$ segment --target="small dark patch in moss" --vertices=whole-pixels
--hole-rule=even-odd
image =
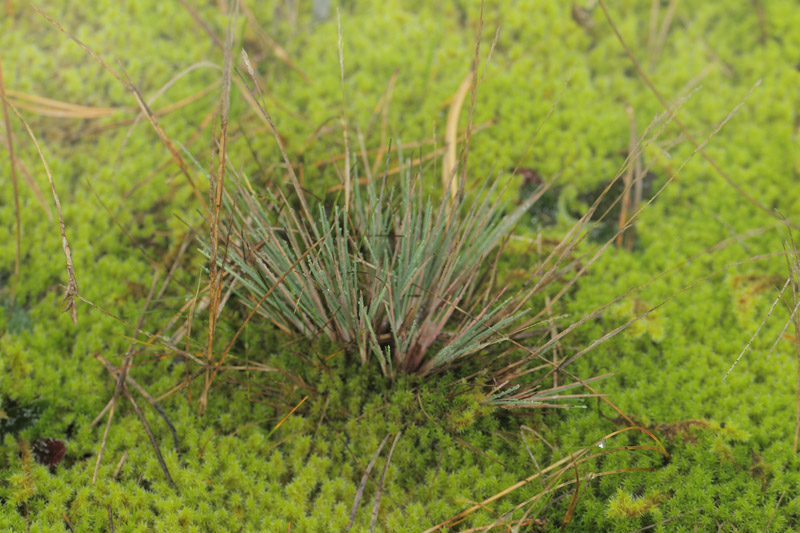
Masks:
[[[591,220],[600,222],[590,235],[590,239],[603,242],[611,239],[618,230],[623,201],[622,197],[625,192],[625,185],[624,180],[618,178],[599,202],[597,208],[593,214]],[[653,196],[653,184],[657,175],[648,171],[641,179],[641,202],[646,202]],[[601,196],[608,185],[604,183],[579,196],[580,200],[591,206]],[[634,194],[633,187],[629,192],[632,199]],[[628,217],[632,215],[634,211],[629,210]]]
[[[8,334],[15,335],[32,329],[32,322],[29,315],[27,306],[22,301],[18,300],[15,305],[12,305],[11,300],[6,298],[0,298],[0,305],[5,313],[5,325],[0,317],[0,333],[4,327]],[[4,273],[0,272],[0,287],[7,287],[4,278]]]
[[[38,421],[47,406],[46,402],[40,401],[35,401],[27,403],[21,403],[15,400],[6,399],[2,401],[3,409],[7,418],[0,417],[0,436],[7,434],[16,434],[30,427]]]
[[[66,446],[63,441],[51,437],[35,439],[32,443],[31,448],[33,455],[37,462],[50,468],[52,473],[57,466],[63,459],[66,453]]]
[[[531,207],[528,212],[532,218],[532,225],[551,225],[555,223],[558,209],[558,201],[562,188],[559,186],[553,186],[546,190],[542,195]],[[524,167],[517,170],[517,175],[523,180],[519,190],[519,195],[518,202],[523,202],[532,196],[539,187],[543,186],[545,182],[539,172],[532,168]]]

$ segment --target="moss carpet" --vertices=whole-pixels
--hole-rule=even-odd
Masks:
[[[519,416],[487,411],[474,393],[445,394],[458,375],[427,385],[408,380],[387,384],[376,369],[335,357],[324,367],[305,364],[338,350],[325,342],[291,343],[263,322],[248,325],[237,348],[241,358],[281,366],[314,386],[314,395],[279,425],[305,395],[253,371],[225,373],[214,387],[204,416],[197,415],[197,387],[160,401],[177,429],[179,449],[154,411],[140,400],[178,490],[170,487],[131,405],[122,402],[112,422],[95,486],[92,477],[105,422],[89,427],[114,393],[114,381],[94,354],[120,365],[156,270],[163,280],[186,242],[171,284],[145,315],[145,330],[156,331],[196,292],[204,263],[189,228],[203,227],[197,199],[146,119],[134,124],[137,103],[124,86],[27,4],[11,0],[0,21],[0,55],[8,100],[23,114],[40,143],[58,190],[81,296],[104,310],[79,302],[77,327],[60,307],[66,275],[55,208],[43,166],[20,120],[9,115],[18,171],[22,241],[20,277],[15,283],[15,205],[5,123],[0,128],[0,376],[0,530],[153,531],[339,531],[347,528],[363,474],[383,442],[354,518],[353,529],[368,531],[391,438],[402,430],[385,473],[375,528],[386,531],[421,531],[439,524],[578,450],[653,444],[642,432],[627,432],[592,445],[625,426],[613,411],[589,399],[579,408]],[[792,328],[766,358],[789,313],[781,303],[725,383],[721,380],[761,322],[786,277],[785,225],[735,191],[672,122],[642,156],[655,189],[681,171],[637,220],[633,248],[609,246],[557,312],[576,318],[647,282],[568,337],[560,349],[573,354],[650,307],[665,304],[574,362],[569,371],[584,377],[614,372],[596,385],[616,406],[662,441],[671,458],[640,449],[603,455],[583,465],[577,503],[570,512],[574,483],[527,505],[544,487],[541,480],[524,484],[479,509],[453,529],[488,526],[506,530],[527,512],[529,530],[557,530],[569,513],[568,531],[782,531],[800,528],[800,464],[793,449],[798,365]],[[631,133],[628,105],[640,135],[663,108],[634,67],[599,6],[575,11],[568,2],[523,0],[485,3],[475,124],[469,161],[471,177],[521,165],[549,178],[558,175],[553,225],[534,213],[518,228],[500,268],[509,279],[524,275],[523,241],[561,236],[598,188],[610,181],[625,160]],[[737,108],[704,150],[729,178],[769,210],[800,224],[798,126],[800,43],[800,11],[791,0],[675,2],[607,1],[610,16],[650,79],[694,138],[703,141]],[[340,4],[348,117],[363,130],[367,149],[380,147],[382,138],[431,154],[433,142],[416,149],[411,143],[442,137],[449,105],[474,56],[479,4],[352,0]],[[122,65],[170,137],[205,163],[211,137],[208,119],[217,104],[222,52],[194,17],[222,37],[229,22],[218,2],[117,2],[89,3],[42,2],[39,7],[119,71]],[[292,160],[303,167],[308,188],[319,194],[338,179],[330,159],[343,152],[340,130],[341,97],[336,11],[317,21],[305,3],[290,1],[267,6],[248,2],[233,31],[264,76],[267,102]],[[275,142],[240,94],[231,103],[231,161],[259,180],[283,172]],[[181,381],[185,367],[154,351],[134,364],[130,374],[157,398]],[[52,469],[34,459],[29,443],[54,438],[66,444],[65,458]],[[237,331],[236,314],[219,325],[223,340]],[[440,180],[434,157],[427,164],[433,190]],[[521,178],[503,196],[512,203],[523,185]],[[604,242],[592,237],[580,250],[589,253]]]

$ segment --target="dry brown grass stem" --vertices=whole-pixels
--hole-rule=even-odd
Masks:
[[[122,467],[126,461],[129,455],[127,449],[120,458],[119,462],[118,462],[113,474],[112,475],[112,479],[116,479],[121,471]]]
[[[536,473],[520,481],[425,531],[425,533],[432,533],[447,527],[451,527],[460,522],[468,516],[489,504],[528,484],[550,473],[548,486],[531,499],[518,505],[516,509],[520,509],[524,506],[575,482],[574,479],[556,486],[557,481],[567,472],[596,458],[604,456],[617,451],[632,450],[640,450],[657,451],[669,459],[669,455],[659,440],[648,429],[636,426],[624,428],[611,433],[589,446],[576,451]],[[642,431],[655,442],[657,446],[624,446],[616,448],[606,449],[598,453],[589,453],[598,445],[615,436],[628,431]],[[636,471],[641,469],[625,469],[606,473],[589,473],[583,478],[587,480],[613,473]]]
[[[462,81],[457,90],[451,104],[448,112],[445,130],[444,145],[444,155],[442,169],[442,185],[443,191],[448,192],[452,203],[458,195],[458,187],[454,185],[453,181],[457,172],[457,129],[460,112],[467,94],[472,84],[473,78],[473,73],[471,70]]]
[[[67,238],[62,212],[60,200],[57,194],[54,181],[48,165],[40,146],[32,130],[21,114],[8,100],[4,94],[0,93],[3,100],[19,119],[23,124],[37,151],[47,174],[55,204],[58,217],[62,246],[66,261],[68,280],[63,300],[64,304],[64,310],[70,312],[71,317],[74,325],[77,325],[77,316],[76,299],[78,296],[78,287],[74,271],[74,267],[69,244]]]
[[[144,178],[137,183],[129,190],[122,194],[122,198],[126,199],[133,195],[138,190],[146,185],[160,173],[166,169],[173,161],[171,156],[167,158]],[[189,148],[211,124],[216,114],[216,109],[212,109],[205,116],[196,130],[184,144],[185,148]]]
[[[202,28],[212,41],[215,46],[220,49],[224,49],[224,45],[222,40],[208,25],[199,15],[193,7],[184,0],[177,0],[187,11],[192,17],[198,25]]]
[[[524,161],[531,149],[543,126],[548,120],[558,105],[565,93],[572,75],[570,74],[565,81],[560,92],[549,108],[545,116],[538,125],[518,160],[511,174],[512,176],[516,176],[522,166]]]
[[[411,158],[407,161],[387,169],[381,174],[387,177],[401,173],[414,167],[422,163],[432,160],[442,155],[446,155],[446,147],[436,148],[430,152],[424,155]],[[435,140],[404,143],[400,148],[404,150],[408,148],[412,149],[431,144],[435,144]],[[327,160],[317,162],[312,165],[316,166],[321,166],[333,163],[335,161],[344,159],[344,154],[331,157]],[[474,127],[473,135],[495,124],[495,120],[490,120]],[[385,155],[387,153],[382,149],[374,150],[362,151],[357,154],[363,157],[367,154],[376,153]],[[369,176],[357,179],[356,185],[366,185],[370,180],[370,176],[372,171],[368,169]],[[343,189],[343,184],[330,186],[326,191],[326,195]],[[457,142],[466,138],[466,133],[457,138]]]
[[[150,255],[140,243],[133,237],[128,230],[119,220],[113,212],[108,207],[96,191],[91,180],[87,176],[86,182],[95,199],[100,205],[112,221],[129,241],[133,247],[139,251],[152,268],[160,268],[158,261]]]
[[[789,274],[789,280],[791,280],[791,301],[785,303],[790,312],[789,322],[793,324],[795,332],[794,343],[798,367],[797,374],[796,407],[796,423],[793,447],[794,454],[797,454],[800,437],[800,252],[797,247],[793,234],[790,229],[789,236],[785,242],[786,253],[785,257]],[[783,332],[778,338],[779,339],[783,336]]]
[[[659,190],[632,215],[621,229],[594,252],[590,259],[584,263],[574,277],[566,283],[554,297],[553,302],[558,301],[582,276],[616,238],[619,234],[632,226],[635,220],[643,210],[658,198],[668,185],[674,181],[691,158],[706,145],[737,112],[758,84],[757,82],[741,101],[695,149],[682,163]],[[541,284],[552,277],[555,269],[561,262],[561,258],[572,249],[588,235],[587,231],[579,238],[573,239],[571,235],[577,233],[595,210],[600,200],[608,191],[613,183],[612,181],[579,222],[538,268],[531,279],[536,279],[540,276],[539,280],[529,294],[533,294]],[[637,292],[663,275],[675,269],[669,269],[639,287],[630,290],[571,324],[556,337],[539,347],[539,351],[547,350],[554,343],[587,321],[594,318],[603,310],[627,296],[633,291]],[[694,282],[666,300],[620,327],[608,333],[571,358],[564,364],[568,364],[633,323],[690,288],[696,286],[698,282]],[[543,309],[529,320],[524,327],[537,322],[547,311]],[[541,274],[543,268],[556,254],[560,255],[548,272]],[[687,261],[695,260],[699,255],[695,255]],[[671,117],[674,118],[674,111],[670,111]],[[717,248],[716,244],[709,251]]]
[[[15,256],[13,282],[11,290],[11,303],[12,309],[16,302],[16,298],[19,280],[21,260],[21,224],[17,170],[15,159],[13,141],[8,111],[8,105],[6,101],[7,93],[4,82],[1,56],[0,58],[0,94],[3,98],[3,116],[6,132],[14,200],[15,212]]]
[[[747,192],[728,175],[704,149],[705,143],[700,143],[677,116],[672,119],[686,138],[693,144],[695,148],[720,176],[744,198],[760,210],[774,218],[781,218],[775,212],[764,205]],[[622,36],[610,15],[606,6],[604,0],[598,0],[599,5],[604,13],[609,24],[639,75],[666,111],[672,112],[672,108],[664,98],[641,67],[630,48]],[[797,224],[787,220],[788,224],[795,228],[800,228]]]
[[[143,412],[131,394],[127,386],[124,386],[122,390],[126,397],[133,407],[137,416],[142,424],[153,448],[160,465],[171,487],[177,490],[177,487],[174,482],[155,438]]]
[[[177,433],[173,423],[172,423],[164,410],[152,396],[137,382],[128,374],[126,377],[126,383],[131,385],[145,398],[164,420],[168,427],[172,435],[175,448],[179,449],[179,443]],[[93,356],[103,364],[106,368],[115,378],[119,379],[121,370],[116,367],[96,352]]]
[[[784,489],[775,505],[767,523],[763,531],[766,533],[768,531],[776,513],[781,504],[784,497],[787,491]]]
[[[180,155],[161,127],[155,116],[149,108],[138,90],[129,77],[120,63],[122,74],[118,73],[93,51],[35,5],[33,8],[55,27],[76,43],[122,84],[134,97],[139,107],[148,119],[159,138],[167,148],[189,183],[198,202],[202,206],[204,211],[208,210],[207,205]]]
[[[218,148],[218,156],[216,174],[210,173],[212,177],[210,191],[212,210],[209,217],[211,250],[210,263],[210,297],[208,330],[206,350],[206,359],[210,364],[214,359],[213,352],[214,340],[220,308],[220,300],[223,287],[223,271],[219,269],[218,256],[222,202],[225,185],[226,155],[230,101],[231,77],[233,66],[233,29],[238,11],[239,4],[238,0],[234,4],[233,16],[229,20],[224,49],[224,65],[222,83],[222,91],[220,101],[220,131],[216,141]],[[212,375],[208,367],[205,374],[205,382],[198,404],[198,411],[203,414],[207,406],[208,396],[212,381]]]
[[[303,210],[303,215],[310,219],[312,218],[311,212],[309,208],[293,166],[288,156],[283,142],[263,100],[260,104],[258,100],[251,90],[242,84],[243,94],[254,102],[257,113],[268,125],[272,134],[276,141],[287,169],[292,184],[300,202]],[[255,71],[247,55],[246,51],[242,48],[242,57],[249,75],[254,84],[257,94],[264,95],[258,82]]]
[[[387,87],[376,104],[366,130],[366,135],[370,136],[373,126],[380,115],[381,121],[380,142],[379,149],[375,157],[371,170],[371,174],[377,174],[380,166],[384,159],[388,145],[387,131],[388,129],[388,114],[394,90],[398,77],[399,73],[398,69],[395,69],[388,82]]]
[[[32,94],[11,90],[5,91],[10,100],[13,100],[18,108],[28,110],[44,116],[59,118],[72,118],[91,119],[107,117],[120,112],[130,112],[133,108],[118,108],[108,107],[86,106],[61,101]]]
[[[167,148],[191,187],[195,197],[205,213],[208,211],[208,207],[192,177],[183,159],[172,142],[167,136],[157,119],[145,102],[142,96],[136,87],[130,80],[125,69],[120,66],[128,82],[127,86],[148,119],[157,135],[162,142]]]
[[[252,11],[245,2],[241,7],[248,20],[248,29],[251,29],[264,48],[269,50],[272,54],[302,78],[305,83],[310,83],[310,79],[291,59],[287,51],[274,40],[270,36],[259,23]]]
[[[639,205],[631,199],[631,194],[635,184],[638,189],[639,194],[641,195],[641,161],[640,154],[634,155],[637,149],[638,141],[634,112],[633,108],[629,103],[626,107],[626,113],[628,117],[630,134],[628,151],[629,157],[634,157],[634,164],[629,164],[623,179],[624,187],[619,223],[618,227],[620,231],[617,236],[616,245],[619,248],[623,246],[623,241],[626,240],[626,247],[629,251],[632,247],[633,242],[632,231],[627,234],[622,232],[627,220],[628,213],[631,208],[635,211]]]
[[[475,51],[471,68],[471,76],[472,74],[470,95],[471,99],[469,112],[468,116],[467,131],[463,153],[463,160],[461,163],[461,177],[458,187],[458,194],[461,195],[466,186],[468,161],[470,152],[470,142],[472,134],[472,126],[477,98],[478,78],[478,68],[480,56],[480,49],[484,20],[484,0],[481,0],[480,12],[477,30],[475,40]],[[496,39],[500,36],[498,31],[495,35],[495,39],[490,50],[493,51],[496,43]],[[448,186],[452,187],[452,180],[448,180]],[[491,51],[488,57],[491,58]],[[443,192],[447,192],[446,188]]]
[[[438,156],[444,153],[443,148],[436,149],[437,139],[423,139],[425,140],[407,142],[395,145],[396,148],[404,152],[411,150],[413,151],[419,148],[434,145],[434,150]],[[345,153],[339,153],[306,165],[316,168],[322,167],[345,159]],[[386,148],[382,147],[371,149],[365,149],[362,147],[360,151],[352,153],[357,157],[365,158],[369,155],[384,157],[383,162],[385,162]],[[473,134],[483,130],[497,123],[496,119],[492,119],[474,126],[473,130]],[[456,142],[463,142],[466,137],[466,128],[459,128],[457,134]],[[367,168],[364,172],[374,173],[371,169]],[[403,165],[402,168],[406,169],[409,165]],[[337,186],[337,190],[341,188],[341,186]]]
[[[134,113],[140,108],[132,107],[119,107],[115,108],[107,107],[86,106],[7,89],[6,93],[10,100],[20,109],[31,111],[39,115],[57,118],[92,119],[104,118],[122,113]],[[196,101],[218,88],[218,81],[180,100],[153,111],[154,116],[159,117],[170,113]],[[101,128],[116,127],[138,122],[142,115],[139,112],[138,117],[104,125]],[[219,67],[211,63],[203,63],[204,66]],[[188,68],[193,70],[197,65]],[[156,99],[154,95],[150,100]],[[173,80],[170,85],[178,80]],[[162,92],[166,87],[162,87]]]
[[[553,345],[553,365],[554,369],[553,374],[553,388],[558,387],[558,379],[557,362],[561,357],[561,346],[559,342]],[[549,319],[552,318],[553,314],[552,309],[552,303],[549,295],[545,295],[545,308]],[[554,320],[550,320],[548,325],[551,338],[558,338],[558,332]]]
[[[45,213],[50,223],[54,220],[52,212],[44,197],[41,190],[38,186],[25,165],[23,160],[20,159],[16,153],[13,158],[13,163],[21,173],[27,184],[33,193],[37,201]],[[0,146],[1,146],[8,151],[10,146],[7,139],[0,136]],[[12,139],[18,137],[12,132]]]
[[[652,48],[650,48],[650,55],[651,69],[654,68],[663,49],[669,29],[673,21],[679,0],[670,0],[657,34],[648,36],[649,40],[652,40]],[[654,26],[658,22],[651,20],[651,32]]]
[[[753,341],[761,330],[770,316],[775,307],[781,299],[783,294],[792,281],[792,276],[790,275],[781,289],[763,319],[761,323],[757,329],[731,366],[722,379],[724,383],[728,377],[740,361],[751,345]]]
[[[398,432],[393,441],[387,456],[381,476],[379,480],[374,503],[371,518],[369,531],[371,533],[375,530],[381,497],[383,493],[384,481],[396,446],[403,432]]]
[[[313,252],[324,240],[327,234],[321,237],[307,249],[273,285],[258,302],[255,303],[247,317],[243,320],[240,326],[228,343],[218,362],[215,363],[215,369],[211,379],[213,381],[220,369],[220,366],[228,356],[234,344],[243,330],[258,310],[264,303],[274,290],[282,284],[288,275],[292,273],[298,265],[304,261],[312,251]]]
[[[350,518],[348,523],[345,529],[345,533],[351,529],[354,523],[358,506],[363,496],[363,493],[370,474],[383,448],[388,441],[390,435],[386,435],[376,450],[367,466],[357,490],[353,505],[351,509]]]
[[[345,212],[349,212],[352,193],[351,174],[351,168],[348,127],[346,97],[344,77],[344,54],[340,15],[338,7],[337,10],[338,51],[339,58],[341,91],[341,108],[339,120],[341,125],[344,142],[345,155],[344,162],[344,174],[343,178],[344,188],[344,206]]]
[[[94,425],[102,416],[108,410],[108,416],[97,457],[92,479],[92,487],[96,484],[99,467],[100,465],[118,400],[124,390],[127,396],[135,406],[138,416],[139,410],[128,393],[127,395],[127,380],[128,370],[131,365],[133,354],[134,342],[131,342],[123,358],[123,363],[117,376],[115,388],[113,395],[111,399],[104,409],[92,423],[90,427]],[[157,285],[158,277],[158,270],[154,275],[148,295],[134,331],[133,337],[136,338],[143,325],[146,314],[148,310]],[[173,488],[174,485],[167,469],[165,469],[166,474]],[[160,459],[160,451],[154,440],[152,440],[157,453]],[[149,428],[145,420],[143,420],[146,430],[150,435]],[[163,461],[161,466],[166,467]]]
[[[156,101],[162,95],[181,79],[199,68],[209,68],[218,69],[218,66],[209,62],[200,62],[189,66],[178,73],[152,95],[146,102],[150,108]],[[198,92],[154,112],[154,116],[161,116],[196,101],[217,88],[221,82],[217,81]],[[117,167],[123,151],[132,133],[136,126],[145,115],[141,110],[133,120],[118,150],[114,163],[114,168]]]
[[[256,37],[264,47],[269,49],[276,57],[297,73],[308,83],[309,79],[291,60],[285,50],[273,40],[269,36],[258,23],[245,3],[239,6],[248,18],[249,23],[248,28],[255,28]],[[222,51],[225,47],[223,41],[198,14],[196,10],[183,0],[179,0],[180,4],[187,10],[195,21],[211,39],[213,44]],[[306,119],[294,111],[286,107],[269,92],[262,88],[261,92],[283,111],[302,122],[309,124]],[[258,117],[261,118],[257,103],[238,78],[232,79],[240,89],[243,96],[247,102],[253,109]]]

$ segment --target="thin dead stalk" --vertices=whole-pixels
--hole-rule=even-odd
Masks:
[[[121,64],[122,75],[113,70],[106,62],[87,46],[70,33],[38,7],[34,6],[34,9],[56,28],[76,43],[122,84],[134,97],[161,141],[165,145],[192,188],[194,196],[206,212],[208,208],[186,165],[174,145],[166,135],[155,116],[146,103],[136,87],[131,81]]]
[[[5,105],[11,109],[23,124],[37,151],[45,169],[49,181],[57,212],[62,243],[62,247],[66,262],[68,278],[65,294],[63,299],[64,307],[64,311],[69,311],[74,325],[77,325],[77,313],[76,300],[79,294],[70,247],[67,238],[60,200],[58,196],[53,178],[49,167],[39,144],[31,128],[16,108],[8,100],[4,94],[0,93]]]
[[[355,520],[356,513],[370,474],[383,448],[391,435],[387,435],[380,444],[370,461],[362,477],[359,487],[358,487],[353,505],[351,509],[350,518],[348,523],[345,529],[345,533],[351,529]]]
[[[5,125],[9,155],[15,208],[15,235],[16,241],[14,271],[14,279],[11,291],[11,303],[12,309],[15,304],[18,287],[21,261],[21,225],[17,171],[15,161],[12,134],[8,112],[8,105],[6,101],[6,91],[3,76],[2,62],[0,57],[0,94],[3,98],[3,116]]]
[[[628,157],[634,158],[634,163],[628,165],[628,168],[623,177],[624,188],[619,223],[619,231],[617,237],[616,246],[619,248],[623,246],[623,240],[627,240],[627,243],[632,246],[633,240],[630,233],[626,235],[623,231],[627,221],[628,213],[632,206],[631,193],[635,181],[639,194],[641,194],[641,187],[640,176],[636,174],[637,167],[636,163],[640,161],[639,154],[636,153],[638,141],[633,107],[629,104],[626,108],[630,126]],[[635,211],[638,205],[634,205],[633,210]]]
[[[401,436],[402,432],[397,433],[390,449],[379,481],[374,503],[370,525],[370,533],[372,533],[375,529],[377,519],[379,510],[379,506],[383,490],[386,474],[390,464],[395,447]]]
[[[164,473],[169,483],[173,489],[177,489],[177,488],[171,476],[167,465],[164,459],[154,435],[151,430],[144,414],[131,394],[127,386],[123,386],[123,391],[126,397],[132,405],[146,432]]]
[[[162,407],[157,402],[144,388],[129,375],[126,375],[126,382],[131,385],[145,398],[164,420],[168,427],[172,435],[176,450],[179,448],[179,443],[176,430],[173,424]],[[94,354],[95,358],[102,363],[113,376],[118,379],[120,374],[120,369],[117,368],[104,358],[98,354]]]
[[[442,183],[443,191],[448,192],[452,203],[456,199],[458,188],[452,183],[457,172],[457,130],[459,115],[468,91],[472,83],[472,72],[470,71],[462,81],[457,90],[449,109],[447,119],[445,131],[445,152],[442,169]]]
[[[477,75],[480,52],[480,48],[484,19],[484,0],[481,0],[481,6],[478,27],[475,40],[475,52],[471,72],[472,77],[471,82],[471,100],[468,118],[467,131],[463,153],[463,160],[461,164],[461,178],[458,189],[458,194],[463,194],[463,190],[466,186],[468,160],[470,151],[470,143],[472,132],[472,126],[477,96],[478,79]],[[500,34],[496,32],[495,41],[492,46],[492,50]]]
[[[349,142],[346,98],[344,76],[344,57],[340,15],[338,8],[337,9],[338,48],[340,71],[341,93],[341,110],[340,121],[343,135],[345,152],[344,185],[345,197],[344,202],[345,208],[345,212],[349,212],[352,191],[349,146]]]
[[[220,106],[220,132],[217,139],[218,147],[218,165],[216,175],[216,179],[212,178],[210,192],[213,209],[209,216],[211,249],[210,260],[210,307],[206,353],[206,359],[209,364],[213,361],[213,343],[216,330],[221,294],[223,287],[223,274],[219,267],[218,256],[220,217],[224,190],[228,128],[228,119],[230,103],[231,76],[233,61],[232,55],[233,41],[233,28],[235,24],[235,14],[229,21],[224,50],[224,65]],[[198,403],[198,410],[202,415],[207,407],[208,395],[211,384],[211,374],[210,367],[206,367],[204,387]],[[238,0],[234,8],[234,14],[238,13]]]
[[[744,198],[760,210],[774,218],[781,218],[775,212],[764,205],[746,191],[728,175],[704,149],[705,144],[698,141],[683,123],[676,116],[673,120],[686,138],[694,145],[696,150],[728,184],[732,187]],[[644,71],[630,49],[610,15],[606,6],[604,0],[598,0],[599,5],[604,13],[611,28],[640,76],[665,110],[671,113],[672,109]],[[800,228],[800,226],[788,220],[787,223],[793,227]]]
[[[798,442],[800,439],[800,312],[797,311],[800,309],[800,258],[798,249],[791,231],[785,245],[787,249],[786,259],[789,272],[789,278],[791,281],[791,288],[792,304],[786,306],[792,308],[790,319],[794,325],[795,333],[795,347],[798,366],[796,399],[796,425],[794,439],[793,450],[796,456],[798,449]]]
[[[127,393],[126,381],[128,372],[132,362],[134,342],[131,342],[124,357],[122,366],[117,378],[114,393],[111,400],[104,409],[104,411],[108,410],[108,416],[97,458],[92,478],[92,487],[96,484],[99,467],[105,447],[118,400],[124,389]],[[133,334],[133,338],[135,339],[143,325],[145,317],[155,291],[158,279],[158,271],[156,271],[152,281],[149,293]],[[160,458],[160,452],[156,444],[153,440],[157,453]],[[173,486],[174,485],[167,470],[167,476]],[[145,428],[149,433],[149,427]]]

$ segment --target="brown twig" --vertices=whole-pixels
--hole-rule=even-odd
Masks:
[[[116,479],[121,471],[122,468],[128,457],[128,451],[126,450],[123,454],[118,462],[113,474],[112,475],[112,479]]]
[[[126,382],[132,385],[152,406],[164,420],[171,432],[176,450],[179,449],[179,443],[176,429],[164,410],[150,394],[129,375],[126,375]],[[106,368],[114,377],[119,378],[120,369],[116,368],[108,361],[95,352],[94,357],[103,364]]]
[[[134,343],[131,341],[124,357],[122,366],[117,379],[113,396],[106,408],[109,412],[107,421],[98,454],[92,478],[92,487],[96,484],[99,467],[107,440],[107,438],[113,418],[118,400],[124,389],[127,390],[125,386],[128,370],[131,365]],[[133,334],[133,338],[136,338],[141,328],[153,297],[158,279],[158,271],[156,271],[152,281],[150,290]]]
[[[769,530],[770,526],[779,507],[787,491],[784,490],[775,505],[768,521],[763,531],[765,533]]]
[[[211,201],[213,208],[209,218],[211,247],[210,256],[210,296],[208,332],[206,351],[206,359],[210,364],[213,359],[213,345],[217,322],[221,294],[223,287],[223,274],[218,265],[218,256],[220,216],[225,183],[226,155],[228,128],[228,119],[230,104],[231,74],[233,66],[232,50],[233,46],[233,28],[238,10],[238,0],[234,8],[234,16],[229,19],[228,29],[224,49],[224,65],[220,103],[220,132],[217,139],[218,147],[218,163],[216,175],[216,179],[212,179],[212,185],[210,189]],[[211,381],[210,367],[206,367],[204,386],[198,404],[198,409],[201,414],[206,410]]]
[[[380,444],[371,459],[363,475],[357,491],[353,505],[351,509],[350,518],[345,530],[346,533],[351,529],[355,520],[356,513],[370,474],[378,457],[379,457],[381,451],[389,439],[390,435],[387,435]]]
[[[375,529],[377,519],[379,510],[379,506],[382,494],[386,474],[394,451],[396,445],[402,433],[403,432],[398,432],[394,440],[390,449],[379,481],[374,503],[370,525],[370,533],[372,533]]]
[[[156,454],[158,460],[170,485],[176,490],[177,488],[171,476],[168,468],[156,440],[142,411],[133,397],[125,384],[124,383],[123,388],[126,397],[132,405],[146,432]]]

